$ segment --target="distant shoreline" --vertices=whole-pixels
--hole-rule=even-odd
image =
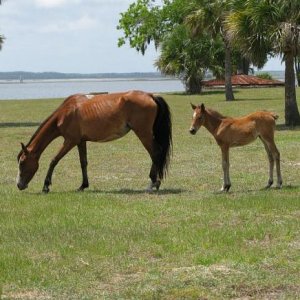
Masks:
[[[129,78],[75,78],[53,79],[21,79],[23,80],[17,79],[12,79],[6,80],[0,79],[0,84],[16,84],[41,83],[49,83],[64,82],[68,83],[75,82],[114,82],[135,81],[170,81],[175,79],[170,77],[154,78],[148,78],[144,77],[138,78],[131,78],[127,77]],[[176,77],[175,80],[177,80]]]
[[[71,73],[49,72],[36,72],[16,71],[14,72],[0,72],[0,83],[8,83],[29,82],[31,81],[35,82],[40,81],[47,82],[47,81],[51,82],[62,81],[64,80],[69,82],[70,80],[79,81],[89,81],[93,80],[98,81],[120,81],[125,80],[129,81],[144,80],[175,80],[179,78],[171,76],[167,76],[163,75],[159,72],[144,72],[122,73],[86,73],[88,74],[80,73]],[[284,71],[256,71],[254,75],[261,73],[268,73],[275,79],[284,79]],[[211,73],[207,73],[205,77],[207,79],[212,79],[213,77]]]
[[[10,81],[15,80],[15,81],[26,80],[68,80],[72,79],[81,80],[89,80],[94,79],[92,80],[107,79],[127,79],[131,78],[136,80],[137,79],[166,79],[174,77],[165,76],[160,73],[156,72],[132,73],[93,73],[89,74],[79,73],[70,73],[48,72],[33,72],[17,71],[15,72],[0,72],[0,80]]]

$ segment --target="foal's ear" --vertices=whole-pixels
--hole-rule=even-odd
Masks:
[[[21,142],[21,146],[23,151],[26,155],[29,153],[28,150],[25,145]]]
[[[202,103],[200,107],[202,108],[200,109],[204,111],[205,109],[205,105]]]
[[[193,110],[197,109],[196,108],[196,106],[194,104],[190,103]]]

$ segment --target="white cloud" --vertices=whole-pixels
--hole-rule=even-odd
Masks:
[[[43,7],[55,7],[63,5],[66,3],[66,0],[35,0],[37,5]]]
[[[40,28],[39,31],[45,33],[57,32],[85,30],[91,29],[96,27],[97,26],[97,22],[96,20],[91,18],[87,15],[85,15],[80,18],[76,20],[70,21],[62,21],[58,23],[52,24],[47,25]]]
[[[48,8],[50,8],[58,7],[68,4],[74,5],[72,4],[77,4],[81,1],[79,0],[35,0],[35,2],[38,6]]]

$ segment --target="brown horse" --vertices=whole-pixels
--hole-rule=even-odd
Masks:
[[[87,141],[100,142],[111,141],[122,137],[132,130],[140,140],[152,159],[152,166],[149,174],[151,182],[147,190],[159,189],[160,184],[167,171],[172,144],[172,128],[170,111],[168,105],[162,97],[139,91],[130,91],[130,92],[95,95],[76,94],[69,97],[41,124],[26,146],[21,142],[22,148],[18,156],[19,170],[17,178],[17,186],[21,190],[26,188],[38,169],[40,156],[51,141],[60,136],[64,137],[64,143],[50,164],[44,183],[43,192],[48,193],[53,171],[57,164],[73,147],[77,146],[82,170],[82,183],[78,190],[82,191],[89,186],[87,171]]]
[[[205,108],[204,104],[197,106],[191,104],[193,110],[194,110],[192,122],[190,129],[190,133],[194,135],[202,125],[212,134],[220,147],[222,152],[222,166],[224,174],[224,183],[221,190],[224,191],[229,191],[231,184],[229,174],[229,147],[242,146],[250,143],[259,137],[264,145],[269,161],[269,179],[266,188],[270,188],[273,183],[273,177],[274,161],[276,162],[277,178],[277,188],[281,188],[282,184],[282,180],[280,168],[280,154],[275,144],[274,139],[275,121],[278,117],[277,115],[271,112],[261,111],[255,112],[243,117],[237,118],[226,117],[211,109]]]

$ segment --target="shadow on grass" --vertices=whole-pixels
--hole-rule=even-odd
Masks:
[[[262,192],[269,193],[273,191],[275,192],[278,191],[278,192],[285,191],[290,191],[299,190],[300,188],[300,186],[296,185],[284,185],[280,188],[276,188],[278,187],[273,186],[269,188],[264,187],[256,189],[235,190],[233,189],[228,192],[221,191],[221,190],[212,192],[215,195],[232,195],[245,194],[249,193]]]
[[[276,126],[276,130],[279,131],[291,131],[289,130],[296,131],[300,131],[300,126],[288,126],[284,124],[279,124],[277,125]]]
[[[181,194],[187,192],[186,190],[182,189],[162,189],[158,191],[156,191],[148,192],[148,191],[144,189],[140,190],[128,189],[121,189],[117,190],[110,190],[106,191],[104,190],[100,190],[84,191],[84,193],[97,193],[112,194],[136,195],[140,194],[157,195],[162,195],[177,194]]]
[[[36,122],[3,122],[5,123],[0,123],[0,128],[7,128],[24,127],[35,127],[40,125],[40,123]]]
[[[148,192],[148,191],[144,189],[140,190],[129,189],[107,190],[100,190],[96,189],[98,190],[91,190],[79,191],[75,190],[65,191],[59,192],[61,191],[51,191],[50,190],[49,195],[54,194],[85,194],[105,194],[110,195],[108,194],[115,195],[144,195],[142,194],[149,195],[175,195],[182,194],[188,192],[188,190],[182,189],[164,189],[157,191]],[[29,192],[25,192],[25,193],[35,195],[42,195],[46,196],[48,194],[41,191],[36,193],[27,191]]]

